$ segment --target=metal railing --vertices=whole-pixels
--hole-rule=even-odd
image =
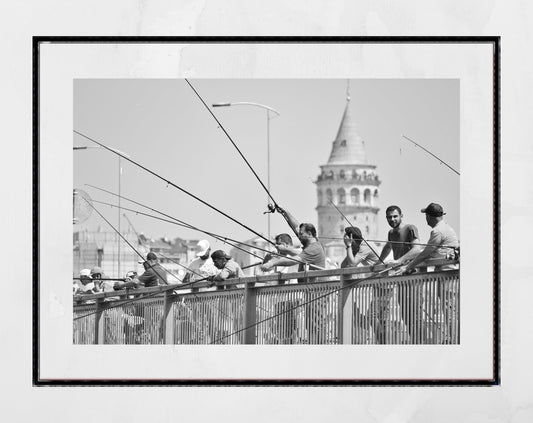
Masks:
[[[73,343],[78,344],[353,344],[460,344],[459,290],[459,269],[428,271],[427,266],[459,267],[457,261],[441,261],[426,262],[417,273],[404,276],[388,276],[385,266],[363,267],[256,276],[224,281],[226,289],[210,288],[206,282],[197,282],[194,292],[188,287],[177,285],[74,296]],[[306,283],[287,283],[302,278]]]

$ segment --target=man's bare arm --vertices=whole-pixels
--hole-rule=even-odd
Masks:
[[[387,242],[383,248],[381,253],[380,256],[380,261],[383,261],[389,254],[392,248],[391,247],[390,242]]]
[[[395,261],[398,263],[404,263],[415,258],[422,250],[420,246],[418,245],[413,245],[411,249],[405,254]],[[419,239],[414,239],[411,243],[415,244],[419,243]]]
[[[427,245],[424,250],[417,255],[406,267],[405,271],[409,271],[413,269],[418,265],[430,257],[430,256],[438,247],[439,246],[431,245]]]
[[[299,235],[299,222],[286,210],[278,206],[277,210],[285,219],[298,238]]]

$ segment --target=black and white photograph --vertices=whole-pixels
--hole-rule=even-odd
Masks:
[[[37,335],[40,380],[87,380],[115,383],[273,383],[416,384],[493,384],[498,352],[497,308],[497,246],[494,160],[497,147],[495,40],[420,39],[418,43],[394,39],[321,41],[193,39],[69,40],[37,44],[39,116],[39,299]],[[132,351],[153,357],[148,366],[129,366]],[[65,266],[53,266],[59,253]],[[91,359],[91,369],[81,364]]]
[[[1,369],[3,385],[2,418],[19,422],[214,422],[402,422],[527,423],[533,421],[533,351],[531,261],[533,152],[531,27],[533,3],[524,1],[335,1],[159,1],[68,2],[32,1],[3,3],[2,129],[3,147],[1,220],[4,267]]]
[[[399,344],[460,344],[459,79],[224,79],[216,80],[160,79],[78,79],[74,81],[73,168],[73,343],[78,344]]]

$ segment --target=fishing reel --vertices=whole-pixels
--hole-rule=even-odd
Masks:
[[[271,203],[268,203],[267,208],[269,209],[266,211],[262,213],[264,214],[275,213],[276,211],[276,206]]]

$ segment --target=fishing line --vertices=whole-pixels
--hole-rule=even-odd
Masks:
[[[216,239],[242,251],[252,255],[257,258],[262,259],[262,258],[249,251],[246,250],[228,241],[228,238],[219,237],[214,234],[192,227],[186,224],[180,223],[176,221],[166,219],[136,210],[121,206],[120,209],[128,211],[162,221],[168,223],[183,227],[190,229],[194,229],[206,234],[212,236]],[[91,200],[95,203],[101,204],[109,206],[113,208],[118,208],[117,205],[104,202],[92,199],[94,200]],[[243,244],[247,246],[247,244]]]
[[[219,209],[210,204],[172,182],[164,178],[157,173],[151,170],[111,148],[96,140],[85,135],[79,131],[73,130],[73,132],[93,142],[111,152],[126,160],[165,182],[168,185],[170,185],[193,198],[205,205],[221,214],[236,223],[248,230],[269,243],[275,245],[273,242],[241,222],[230,216]]]
[[[135,210],[123,207],[120,208],[130,211],[134,213],[143,215],[174,224],[198,231],[211,236],[242,250],[237,245],[232,245],[229,241],[252,248],[284,258],[289,258],[295,262],[295,264],[308,264],[308,263],[283,255],[275,251],[270,251],[254,245],[250,245],[234,239],[210,232],[205,231],[196,227],[158,210],[123,196],[120,196],[110,191],[87,184],[84,184],[88,186],[128,201],[145,208],[160,214],[173,220],[172,222],[158,217]],[[118,206],[111,204],[94,200],[92,201],[114,207]],[[249,254],[253,255],[250,251],[243,250]],[[319,269],[322,269],[317,266],[311,265]],[[255,256],[257,258],[264,259],[258,256]]]
[[[114,227],[94,206],[93,204],[86,199],[82,197],[98,214],[124,241],[129,246],[130,246],[137,255],[144,261],[146,260],[141,253]],[[163,276],[161,275],[149,264],[150,268],[156,273],[156,275],[163,279]],[[185,266],[178,263],[177,264],[184,268],[192,273],[196,273]],[[174,276],[168,269],[162,267],[169,275]],[[198,277],[203,275],[197,274]]]
[[[293,260],[297,264],[309,264],[307,263],[281,254],[275,251],[271,251],[260,247],[259,246],[247,244],[237,240],[210,232],[195,227],[157,210],[153,209],[156,212],[168,216],[171,220],[166,219],[136,210],[121,206],[120,209],[128,211],[175,225],[198,231],[213,237],[222,242],[240,250],[257,258],[263,261],[264,257],[259,256],[252,252],[244,249],[240,245],[244,246],[265,252],[265,253]],[[118,208],[117,205],[104,202],[92,199],[92,202],[109,206],[113,208]],[[325,269],[313,265],[309,265],[316,267],[320,270],[324,270]],[[128,200],[125,196],[121,198]],[[142,206],[139,202],[138,204]]]
[[[229,134],[206,103],[198,92],[186,77],[185,80],[190,87],[203,104],[210,114],[215,120],[220,128],[224,133],[233,145],[241,157],[245,162],[248,166],[265,191],[274,204],[274,207],[278,205],[253,168],[238,147]]]
[[[378,258],[384,265],[385,263],[381,258],[375,251],[372,247],[365,239],[361,234],[362,239],[372,251]],[[341,215],[353,229],[355,229],[353,225],[351,223],[341,211],[336,207],[334,203],[330,201],[331,205],[335,206],[334,207]]]
[[[100,216],[104,220],[108,223],[127,244],[144,260],[144,257],[121,235],[114,227],[89,201],[84,198],[84,199]],[[193,274],[202,277],[202,275],[177,262],[174,262]],[[206,280],[210,278],[206,277],[192,282],[191,285],[200,281]],[[161,278],[163,277],[150,265],[150,268]],[[169,275],[175,276],[169,270],[161,266]],[[227,316],[227,314],[215,306],[215,308],[223,314]],[[182,288],[188,285],[186,284],[184,285],[180,285]],[[193,294],[197,299],[196,293],[193,292]],[[142,298],[146,298],[144,295]]]
[[[415,142],[415,141],[404,135],[402,135],[402,137],[411,142],[417,146],[422,149],[440,162],[440,163],[445,165],[446,166],[458,175],[460,175],[460,173],[449,165],[443,160],[419,144]]]
[[[374,239],[367,239],[367,241],[374,242],[384,243],[399,244],[406,244],[416,246],[435,246],[435,244],[419,243],[406,242],[398,241],[378,240]],[[329,237],[321,236],[318,238],[323,239],[338,240],[342,240],[345,238],[337,237]],[[449,245],[439,245],[439,247],[444,248],[456,248],[456,247]]]
[[[367,277],[355,280],[342,287],[333,290],[325,294],[323,294],[310,300],[292,307],[274,315],[254,323],[248,326],[237,331],[224,336],[212,342],[212,344],[216,343],[224,339],[239,333],[246,330],[277,317],[285,314],[291,311],[307,305],[317,301],[320,299],[325,298],[333,294],[352,287],[356,284],[372,279],[376,278],[376,276],[387,271],[387,272],[403,265],[399,264],[398,265],[392,266],[377,272]]]

